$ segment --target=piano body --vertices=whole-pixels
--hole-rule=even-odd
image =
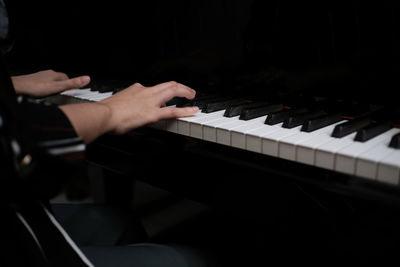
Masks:
[[[319,260],[331,257],[339,262],[353,252],[349,259],[364,263],[394,252],[397,247],[400,195],[400,104],[396,94],[399,84],[400,29],[398,4],[390,1],[369,4],[358,1],[235,1],[157,1],[135,2],[129,6],[121,1],[111,6],[100,4],[95,14],[89,4],[65,5],[66,13],[46,16],[59,22],[62,30],[55,33],[45,20],[36,23],[44,27],[44,39],[40,46],[25,36],[10,54],[10,68],[17,70],[32,68],[27,59],[39,61],[40,67],[50,66],[71,73],[90,74],[93,80],[88,88],[70,90],[49,99],[56,103],[87,101],[101,101],[134,82],[150,85],[169,80],[176,80],[194,88],[198,93],[195,100],[173,99],[166,106],[199,105],[202,111],[192,117],[161,121],[121,136],[105,135],[88,147],[88,162],[118,176],[134,178],[206,204],[234,220],[244,216],[246,223],[238,223],[245,230],[236,232],[233,225],[223,237],[254,242],[264,226],[274,229],[286,218],[297,219],[288,225],[300,225],[297,230],[269,232],[277,247],[256,243],[256,249],[267,248],[282,257],[285,250],[307,261],[312,257]],[[240,248],[253,257],[254,263],[262,258],[263,252],[254,257],[252,248]],[[320,256],[306,254],[309,246],[301,247],[309,241]],[[347,237],[342,239],[326,234],[337,231]],[[23,14],[25,23],[17,24],[23,31],[30,14]],[[337,253],[335,257],[325,250],[324,245]],[[80,38],[65,39],[64,32]],[[325,218],[323,223],[314,222],[316,218]],[[378,248],[376,242],[388,242]],[[328,230],[319,236],[321,228]]]

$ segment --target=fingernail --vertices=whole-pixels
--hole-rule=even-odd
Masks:
[[[198,112],[199,111],[199,107],[195,106],[192,107],[192,108],[194,112]]]
[[[81,77],[81,83],[84,84],[91,82],[90,81],[90,77],[88,76],[85,76]]]

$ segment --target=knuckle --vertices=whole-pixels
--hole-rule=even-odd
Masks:
[[[176,95],[178,90],[178,88],[174,86],[175,87],[169,87],[168,90],[171,95]]]
[[[176,109],[172,109],[171,112],[171,116],[174,117],[179,117],[181,112],[181,109],[175,108]]]
[[[175,81],[171,81],[170,80],[169,85],[173,87],[177,86],[178,83]]]
[[[151,115],[150,115],[148,119],[149,119],[149,123],[154,123],[160,120],[160,116],[157,114],[153,114]]]
[[[65,81],[70,81],[70,83],[76,85],[80,85],[82,83],[82,79],[80,78],[73,78],[75,79],[70,79]]]
[[[164,109],[163,112],[163,117],[166,118],[173,118],[175,113],[174,108],[167,108],[169,109]]]

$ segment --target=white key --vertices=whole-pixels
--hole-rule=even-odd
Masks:
[[[207,125],[203,125],[203,139],[208,141],[217,142],[217,128],[230,123],[235,120],[239,120],[239,116],[236,117],[223,117],[217,120],[207,123]]]
[[[264,135],[271,134],[269,133],[275,132],[281,129],[283,123],[279,123],[281,124],[271,125],[265,125],[265,124],[261,127],[248,132],[246,136],[246,150],[262,153],[262,141],[261,137]]]
[[[194,115],[189,117],[185,117],[177,119],[177,133],[188,136],[190,136],[190,123],[194,121],[196,121],[202,119],[208,115],[199,111]]]
[[[232,122],[216,127],[217,135],[217,143],[218,143],[222,144],[231,146],[231,132],[232,130],[248,123],[250,121],[240,120],[239,121],[239,116],[232,118]]]
[[[267,116],[264,116],[250,120],[248,120],[246,124],[233,129],[232,128],[231,135],[231,145],[238,148],[245,149],[246,147],[246,134],[250,132],[260,128],[264,126],[265,125],[264,123]]]
[[[286,128],[282,128],[275,132],[270,133],[266,134],[261,137],[262,141],[262,153],[264,154],[273,156],[278,157],[279,155],[279,141],[284,138],[289,136],[292,135],[299,133],[302,126],[298,126],[290,129]]]
[[[333,170],[335,165],[335,158],[337,151],[341,149],[354,143],[354,138],[356,134],[356,132],[353,133],[342,138],[335,138],[331,137],[331,141],[326,143],[321,144],[316,150],[315,153],[315,166],[316,166],[328,169]]]
[[[88,93],[92,92],[90,88],[85,88],[87,89],[73,89],[67,90],[59,94],[64,95],[66,95],[76,97],[80,97],[78,96],[84,95]]]
[[[356,169],[355,174],[358,176],[375,180],[377,176],[377,169],[378,161],[379,161],[384,158],[391,153],[393,149],[389,148],[385,145],[383,144],[379,144],[368,151],[362,154],[357,158],[356,163]]]
[[[357,157],[356,162],[356,175],[359,176],[372,179],[376,179],[378,170],[378,163],[384,158],[396,150],[389,147],[389,145],[392,135],[396,134],[396,133],[400,132],[400,129],[393,129],[381,134],[387,137],[383,141],[372,148],[361,154]],[[389,133],[386,135],[384,134]],[[400,160],[399,163],[400,165]]]
[[[83,94],[75,95],[74,97],[86,100],[88,100],[91,98],[89,97],[94,97],[99,95],[99,92],[97,91],[90,91],[92,92],[87,92]]]
[[[166,130],[167,120],[163,119],[165,120],[160,120],[154,123],[148,125],[148,126],[153,128],[162,130]],[[165,107],[165,108],[174,107],[176,106],[174,105],[169,106]],[[177,119],[172,119],[175,120]]]
[[[387,139],[391,137],[397,129],[392,129],[385,132],[365,142],[357,142],[355,141],[350,145],[337,151],[335,162],[335,167],[333,168],[337,171],[353,175],[355,174],[356,166],[356,160],[358,156],[367,151],[380,144],[385,143]]]
[[[167,119],[166,121],[165,119],[165,124],[164,129],[169,132],[178,133],[178,120],[176,119]]]
[[[391,184],[398,185],[399,185],[400,181],[400,150],[398,149],[393,149],[395,150],[384,158],[378,163],[377,180],[380,181]]]
[[[190,136],[195,137],[201,139],[203,139],[203,125],[210,123],[219,119],[222,118],[224,111],[217,111],[219,112],[207,113],[203,113],[206,114],[205,116],[197,120],[190,122]]]
[[[95,102],[103,100],[105,99],[111,96],[112,96],[112,92],[109,92],[105,93],[100,93],[97,95],[92,96],[88,97],[88,100],[95,101],[97,101]]]
[[[315,139],[318,135],[325,134],[327,135],[332,133],[332,132],[334,128],[337,124],[343,123],[343,121],[336,123],[322,128],[311,132],[303,132],[301,131],[297,134],[282,138],[279,143],[279,157],[295,161],[297,157],[297,149],[298,145],[311,139]]]
[[[296,151],[296,161],[299,162],[311,165],[315,165],[315,158],[316,150],[317,148],[334,140],[336,140],[336,138],[331,137],[331,131],[330,133],[322,134],[298,144]]]
[[[101,94],[97,91],[92,91],[94,92],[89,92],[83,95],[80,95],[79,98],[81,99],[90,100],[90,102],[92,98],[96,98]]]
[[[178,133],[178,119],[174,118],[172,119],[167,119],[162,121],[164,122],[159,122],[159,126],[163,128],[162,129],[169,132]],[[171,105],[164,108],[172,108],[176,107],[176,105]],[[198,115],[197,114],[197,113],[193,115],[194,116]]]
[[[60,95],[73,96],[75,92],[75,90],[79,90],[77,89],[70,89],[65,91],[64,91],[60,93]],[[84,90],[83,88],[82,90]],[[89,89],[90,91],[90,88]]]

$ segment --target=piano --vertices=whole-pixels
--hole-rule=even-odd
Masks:
[[[191,101],[186,101],[188,105],[199,105],[203,109],[193,117],[164,120],[149,126],[157,129],[204,140],[293,161],[358,176],[388,184],[399,185],[400,171],[400,125],[388,120],[373,122],[374,111],[366,109],[359,117],[349,119],[345,112],[341,113],[328,114],[321,110],[311,111],[302,108],[292,109],[279,104],[260,103],[232,98],[222,98],[217,96],[207,97],[200,96]],[[60,94],[87,101],[101,101],[111,96],[113,91],[104,92],[94,91],[89,88],[69,90]],[[169,104],[165,108],[177,106]],[[233,109],[243,109],[238,111]]]
[[[200,105],[202,111],[191,117],[161,121],[119,136],[107,134],[87,147],[88,162],[118,176],[134,178],[216,207],[235,215],[225,226],[248,241],[246,233],[250,228],[255,241],[259,241],[257,224],[250,223],[244,231],[237,231],[237,213],[246,218],[259,217],[268,226],[271,214],[283,214],[285,202],[296,203],[297,191],[303,191],[312,204],[320,208],[297,216],[294,224],[303,220],[304,224],[293,238],[281,239],[282,230],[277,231],[274,241],[283,243],[274,252],[285,257],[286,247],[293,243],[290,252],[307,258],[311,252],[301,244],[309,232],[302,230],[320,226],[314,219],[320,210],[339,211],[333,215],[328,212],[326,216],[340,222],[337,230],[349,240],[359,238],[354,244],[339,241],[328,248],[350,252],[359,251],[365,259],[357,262],[370,263],[367,256],[374,257],[377,244],[384,244],[377,255],[386,255],[388,246],[398,252],[397,244],[400,200],[400,106],[398,101],[400,45],[398,3],[387,0],[371,3],[356,1],[237,0],[233,1],[135,1],[133,8],[123,1],[116,4],[100,4],[94,13],[92,5],[72,0],[73,4],[63,5],[66,10],[55,15],[41,13],[43,20],[29,19],[35,11],[20,15],[25,21],[26,33],[9,56],[12,69],[30,69],[34,58],[43,69],[50,67],[73,75],[90,74],[93,82],[86,88],[70,90],[48,99],[57,104],[85,101],[100,101],[136,82],[151,86],[160,82],[176,80],[197,90],[196,100],[172,99],[166,106]],[[314,247],[325,261],[331,255],[324,245],[329,245],[329,238],[321,241],[316,233]],[[48,42],[38,40],[31,33],[47,26],[41,36],[48,36]],[[356,200],[356,212],[347,206],[349,200]],[[225,238],[235,246],[236,234]],[[253,253],[248,251],[243,258],[244,265]],[[391,233],[378,236],[387,225]],[[48,18],[55,23],[49,26],[42,22]],[[52,28],[57,22],[62,24],[62,30]],[[114,189],[116,197],[121,197],[120,189]],[[117,179],[125,185],[125,179]],[[69,39],[65,35],[78,37]]]
[[[195,116],[168,120],[163,120],[146,127],[198,140],[266,156],[265,165],[271,157],[326,170],[332,173],[342,174],[357,180],[362,184],[372,184],[383,187],[392,187],[397,191],[400,184],[400,115],[399,110],[380,106],[336,100],[332,101],[320,98],[307,99],[303,101],[299,95],[285,99],[270,99],[270,101],[252,100],[227,96],[200,94],[193,100],[177,98],[168,102],[165,108],[193,105],[199,106],[201,110]],[[94,84],[93,88],[75,89],[63,92],[62,96],[83,101],[100,101],[107,98],[123,88],[119,86],[107,86]]]
[[[195,144],[210,157],[218,155],[224,158],[236,155],[241,159],[230,158],[257,169],[284,165],[279,172],[292,172],[289,176],[305,176],[301,180],[321,185],[329,179],[325,189],[340,186],[340,190],[376,192],[373,188],[386,189],[381,192],[382,197],[396,196],[400,181],[399,136],[399,105],[396,100],[398,64],[396,10],[391,1],[379,6],[341,1],[328,4],[311,1],[303,3],[288,1],[240,1],[228,5],[191,2],[184,6],[175,1],[166,4],[159,1],[152,8],[150,4],[135,4],[134,8],[139,11],[133,21],[128,20],[130,8],[121,3],[112,7],[99,5],[99,14],[111,16],[110,8],[121,16],[112,16],[113,20],[94,25],[89,5],[78,9],[72,6],[65,7],[77,16],[72,22],[65,20],[67,12],[61,14],[58,23],[64,27],[57,37],[62,38],[61,33],[81,26],[90,33],[87,39],[80,33],[81,42],[66,40],[65,44],[57,46],[51,38],[48,46],[43,42],[39,51],[45,66],[52,64],[73,73],[93,75],[92,87],[63,92],[62,97],[83,101],[98,101],[135,82],[150,85],[170,80],[176,80],[192,87],[198,92],[198,99],[191,103],[177,98],[168,104],[175,105],[201,104],[205,107],[194,117],[160,122],[137,131],[145,131],[190,143],[184,147],[191,147]],[[92,44],[93,36],[98,36],[100,30],[115,26],[115,31],[111,38]],[[125,34],[131,31],[145,37],[146,45]],[[22,59],[14,57],[10,68],[23,68]],[[154,24],[140,25],[147,13]],[[59,46],[66,48],[62,57],[55,61]],[[29,49],[16,46],[14,54],[20,49],[26,54]],[[236,110],[234,115],[225,114],[228,109]],[[49,38],[56,33],[48,27]],[[250,113],[241,116],[238,110]],[[220,20],[220,14],[224,14],[225,20]],[[307,169],[298,172],[298,167]],[[271,160],[275,163],[263,163]]]

